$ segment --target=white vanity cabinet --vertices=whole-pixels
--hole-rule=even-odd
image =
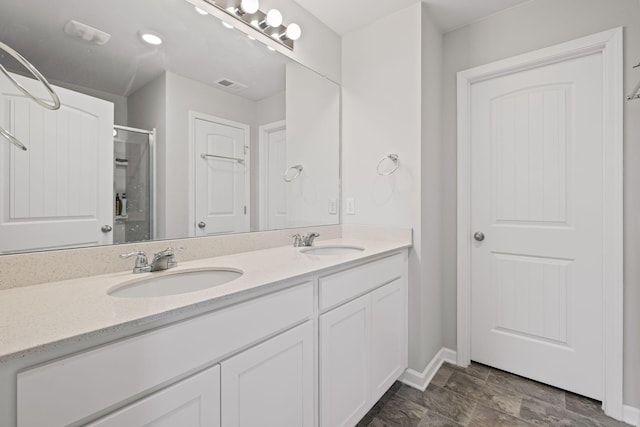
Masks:
[[[227,427],[262,427],[267,426],[290,427],[314,427],[314,358],[313,321],[307,322],[276,337],[222,362],[222,426]]]
[[[124,412],[137,411],[135,404],[126,408],[132,401],[149,396],[149,401],[156,401],[152,393],[160,388],[173,383],[179,386],[188,377],[226,360],[246,348],[271,343],[271,354],[284,353],[292,345],[279,334],[313,317],[314,291],[312,282],[304,282],[295,286],[116,342],[17,373],[17,427],[62,426],[87,422],[108,414],[110,409],[125,406]],[[150,403],[148,417],[162,417],[165,408]],[[313,374],[313,366],[304,363],[300,369],[308,369],[308,373],[288,373],[300,377]],[[313,404],[313,397],[307,394],[308,404]],[[191,424],[178,424],[185,427],[191,427]],[[122,425],[144,425],[135,423]],[[165,393],[172,394],[169,388]]]
[[[320,298],[326,308],[342,303],[320,315],[320,426],[325,427],[354,426],[403,372],[407,366],[406,266],[402,253],[381,260],[320,279]]]
[[[16,372],[17,427],[88,425],[96,427],[155,425],[159,426],[208,427],[325,427],[354,426],[403,372],[407,365],[407,252],[403,250],[384,256],[335,267],[276,284],[254,296],[229,301],[221,308],[104,344],[88,342],[82,351]]]

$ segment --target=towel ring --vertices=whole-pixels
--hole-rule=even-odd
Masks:
[[[44,76],[28,61],[16,51],[4,43],[0,42],[0,48],[6,52],[15,59],[31,73],[45,88],[51,97],[53,102],[50,104],[36,97],[32,94],[10,75],[10,74],[0,63],[0,70],[22,93],[30,98],[43,107],[52,110],[56,110],[60,108],[60,99]],[[3,131],[2,136],[8,137]]]
[[[287,182],[291,182],[297,178],[299,177],[303,170],[303,166],[301,165],[294,165],[286,170],[284,174],[284,181]],[[287,178],[289,177],[289,172],[292,170],[296,170],[296,173],[291,178]]]
[[[399,166],[399,158],[397,154],[388,154],[388,155],[384,157],[379,161],[376,169],[378,174],[382,176],[386,176],[390,175],[394,173],[398,170]],[[389,160],[393,162],[394,163],[394,167],[390,170],[382,173],[380,169],[385,160]]]

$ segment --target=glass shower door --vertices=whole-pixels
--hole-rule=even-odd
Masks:
[[[114,126],[114,159],[115,163],[114,172],[114,226],[113,243],[126,243],[142,241],[153,239],[153,190],[152,175],[154,131]]]

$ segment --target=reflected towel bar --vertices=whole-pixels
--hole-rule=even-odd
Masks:
[[[236,161],[237,163],[242,164],[244,165],[245,161],[244,159],[237,158],[224,156],[202,153],[200,157],[205,160],[208,158],[216,158],[220,159]]]

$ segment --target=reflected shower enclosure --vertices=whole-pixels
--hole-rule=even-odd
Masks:
[[[154,236],[153,169],[153,150],[155,138],[155,129],[151,131],[119,126],[114,126],[114,181],[113,208],[114,216],[113,243],[127,243],[152,240]]]

